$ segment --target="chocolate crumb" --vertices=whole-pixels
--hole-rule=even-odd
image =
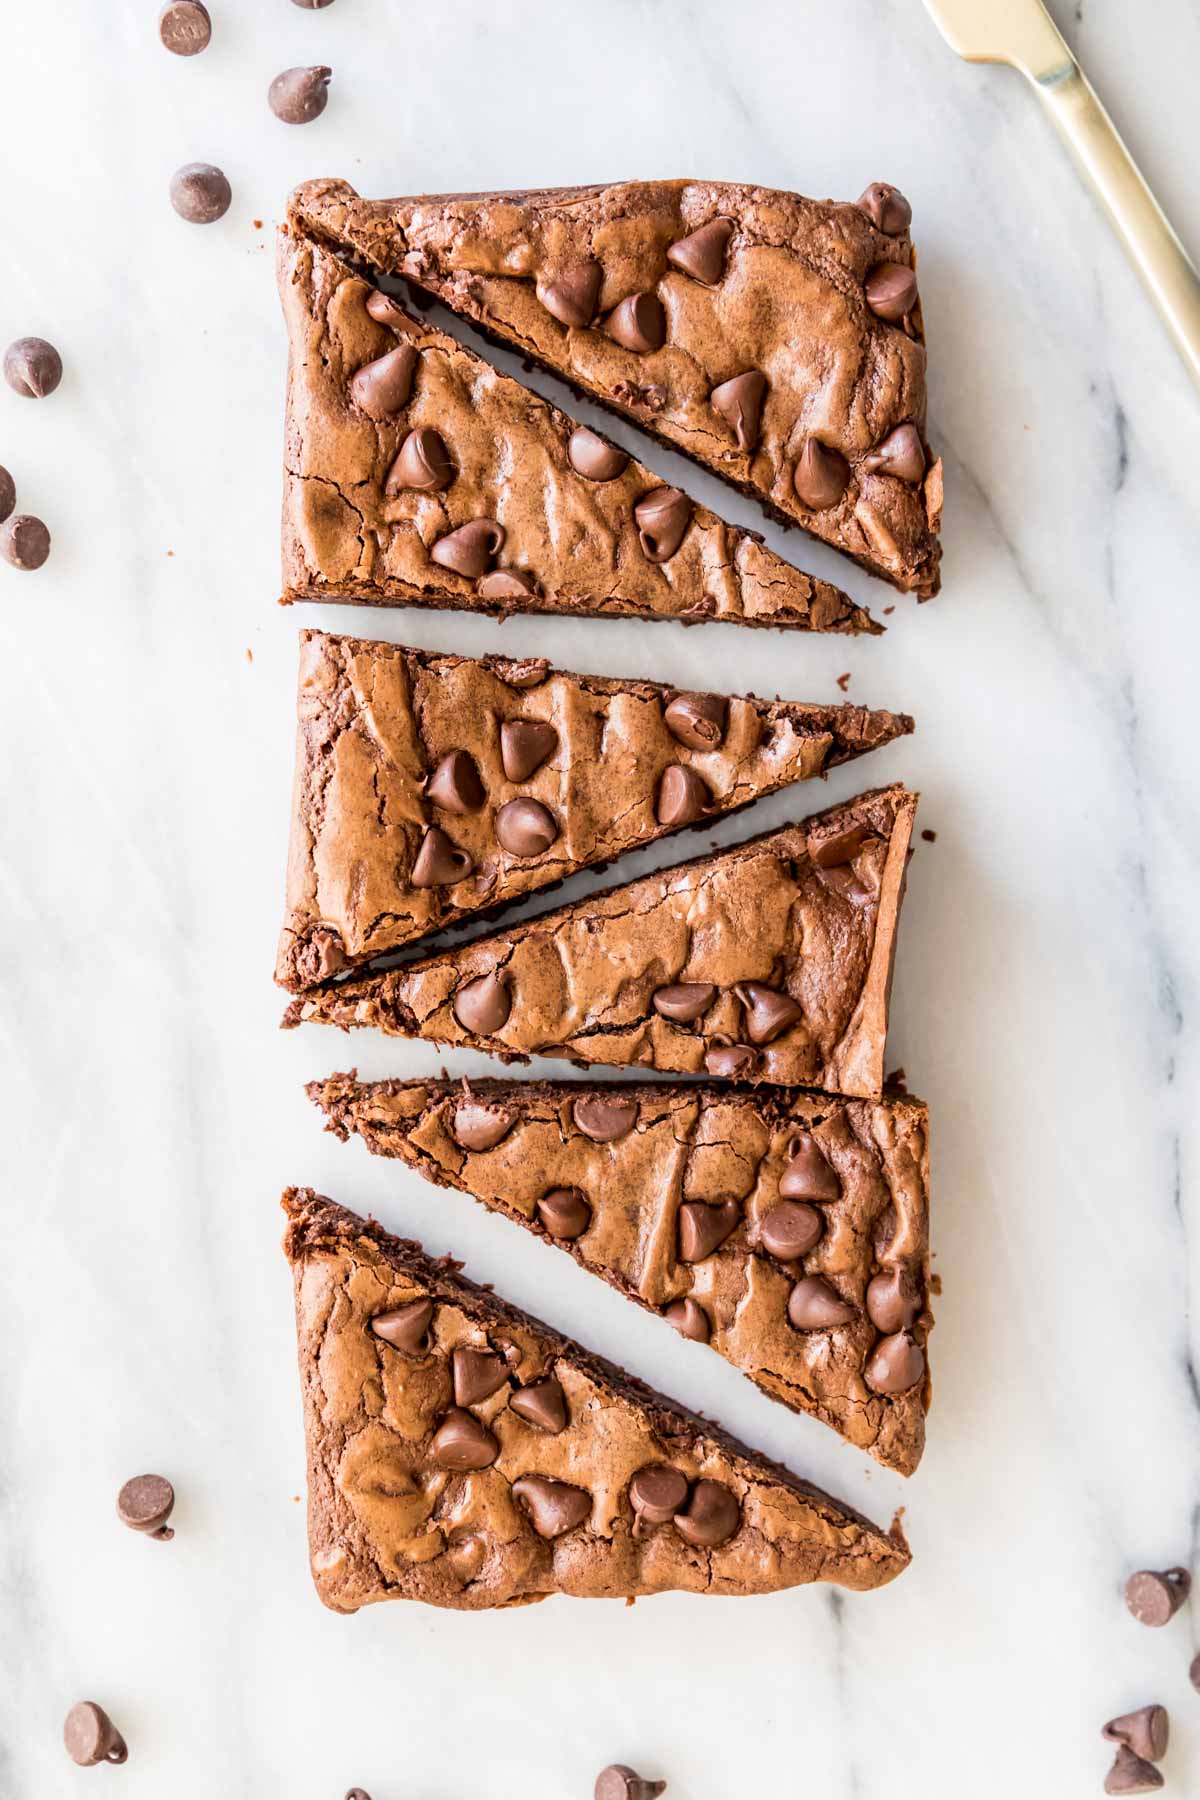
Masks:
[[[851,678],[851,672],[845,672],[836,678],[836,683],[841,691],[846,692],[848,688]]]
[[[882,609],[883,615],[889,615],[895,612],[895,605],[888,605]]]
[[[926,842],[933,843],[937,841],[937,834],[936,830],[926,828],[921,831],[921,838]]]

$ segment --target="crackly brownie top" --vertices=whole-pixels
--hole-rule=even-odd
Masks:
[[[276,973],[282,984],[298,990],[471,914],[506,902],[680,827],[707,820],[866,751],[911,728],[910,719],[847,705],[804,705],[678,692],[655,684],[573,675],[538,661],[477,660],[309,631],[301,637],[297,766],[285,923]]]
[[[340,1074],[307,1089],[340,1137],[358,1133],[374,1153],[404,1159],[428,1179],[462,1190],[569,1251],[579,1262],[741,1368],[774,1397],[818,1416],[886,1465],[911,1473],[921,1455],[929,1387],[924,1348],[929,1328],[927,1117],[923,1103],[904,1095],[873,1102],[827,1099],[794,1091],[743,1090],[692,1084],[415,1080],[362,1083]]]
[[[295,1268],[299,1348],[308,1440],[310,1551],[318,1592],[340,1611],[394,1596],[467,1609],[503,1605],[555,1593],[610,1597],[676,1589],[731,1594],[766,1592],[817,1579],[867,1589],[891,1580],[909,1560],[898,1528],[890,1535],[699,1418],[456,1273],[308,1190],[290,1190],[285,1248]]]
[[[926,360],[907,201],[893,187],[875,182],[855,204],[840,204],[742,184],[692,181],[636,182],[563,190],[362,200],[342,181],[317,181],[298,188],[291,201],[292,221],[376,269],[410,277],[499,338],[687,453],[903,588],[927,595],[937,590],[942,471],[925,438]]]

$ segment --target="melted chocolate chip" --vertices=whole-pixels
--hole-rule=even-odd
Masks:
[[[431,492],[443,490],[453,482],[456,471],[442,436],[434,428],[420,427],[409,432],[391,466],[385,482],[385,495],[394,497],[404,490]],[[438,549],[460,534],[454,533],[436,543],[432,553],[435,560],[457,569],[458,563],[445,563],[445,556],[438,557]]]
[[[719,1203],[689,1202],[680,1205],[678,1217],[679,1260],[688,1263],[702,1262],[731,1236],[741,1221],[741,1210],[736,1201],[729,1199]]]
[[[631,295],[621,302],[609,316],[606,326],[609,335],[621,346],[633,352],[642,354],[654,352],[661,348],[666,339],[666,317],[661,301],[653,291]]]
[[[585,328],[594,318],[599,298],[603,272],[598,262],[586,261],[564,270],[549,280],[538,278],[535,291],[542,306],[566,328]]]
[[[788,1318],[793,1327],[802,1331],[834,1328],[851,1320],[855,1315],[854,1307],[842,1299],[821,1276],[809,1275],[799,1280],[792,1289],[787,1308]]]
[[[674,1526],[688,1544],[707,1549],[717,1548],[729,1540],[738,1530],[741,1520],[740,1506],[732,1492],[722,1484],[708,1479],[700,1479],[694,1486],[687,1507],[675,1515]]]
[[[465,750],[452,750],[440,757],[425,784],[425,797],[443,810],[459,816],[478,810],[486,801],[486,791],[473,758]]]
[[[1105,1723],[1101,1734],[1106,1740],[1126,1744],[1137,1756],[1156,1764],[1165,1756],[1169,1743],[1169,1716],[1166,1709],[1158,1704],[1150,1704],[1125,1715],[1119,1716]]]
[[[908,229],[912,215],[911,205],[900,190],[886,182],[874,182],[867,187],[859,198],[857,204],[866,213],[878,230],[887,235],[900,235]]]
[[[922,1308],[922,1296],[911,1276],[899,1269],[891,1269],[875,1275],[868,1284],[865,1297],[867,1316],[879,1331],[886,1334],[892,1334],[906,1329],[914,1323]]]
[[[758,1053],[752,1046],[723,1042],[714,1042],[713,1046],[706,1052],[704,1060],[706,1070],[712,1075],[722,1079],[737,1080],[749,1076],[759,1061]]]
[[[693,1022],[708,1010],[716,996],[717,990],[714,984],[696,983],[677,983],[656,990],[652,997],[652,1004],[659,1015],[673,1022],[682,1023]]]
[[[836,1201],[841,1195],[841,1183],[815,1139],[809,1133],[796,1133],[786,1146],[788,1160],[780,1179],[779,1192],[783,1198],[820,1202]]]
[[[332,70],[324,66],[288,68],[273,79],[268,90],[268,102],[271,110],[281,122],[295,125],[311,122],[325,110]]]
[[[429,826],[422,839],[410,877],[410,884],[418,889],[453,885],[467,877],[474,867],[473,860],[466,851],[456,846],[440,828]]]
[[[222,171],[214,165],[200,162],[183,165],[172,177],[169,192],[172,206],[179,216],[188,222],[203,224],[216,222],[227,212],[232,200],[230,184]]]
[[[539,769],[553,753],[558,743],[558,734],[552,725],[538,721],[515,720],[502,722],[500,735],[502,766],[507,779],[515,783],[523,782]]]
[[[170,0],[161,10],[158,21],[159,37],[164,47],[173,54],[188,57],[201,53],[211,41],[211,19],[207,9],[201,0]]]
[[[805,1255],[820,1239],[823,1229],[822,1216],[806,1202],[785,1199],[770,1208],[761,1220],[759,1231],[762,1244],[770,1254],[783,1261],[793,1261]]]
[[[673,696],[665,708],[664,719],[668,729],[677,740],[688,747],[701,751],[708,751],[720,747],[727,729],[728,701],[720,696],[696,693],[681,693]]]
[[[128,1757],[128,1749],[124,1739],[107,1713],[96,1702],[82,1701],[72,1707],[65,1720],[63,1730],[64,1745],[69,1756],[78,1766],[91,1767],[101,1763],[124,1764]]]
[[[569,1421],[566,1397],[560,1382],[552,1376],[519,1389],[511,1396],[509,1409],[531,1426],[549,1435],[557,1435],[565,1429]]]
[[[849,863],[862,847],[864,843],[874,835],[867,826],[854,825],[819,839],[810,839],[808,845],[808,852],[813,864],[821,869]]]
[[[482,1036],[492,1035],[501,1030],[511,1014],[512,996],[506,981],[494,971],[465,984],[457,990],[452,1004],[455,1017],[464,1030]]]
[[[411,396],[419,355],[412,345],[404,343],[359,369],[350,382],[351,400],[371,419],[381,421],[390,418],[407,404]],[[401,482],[401,486],[419,486],[420,483]]]
[[[862,461],[860,467],[862,472],[889,475],[912,485],[919,484],[925,472],[926,458],[919,434],[911,422],[895,427]]]
[[[408,317],[395,297],[373,288],[365,298],[365,308],[369,316],[376,322],[389,327],[398,328],[404,326],[408,321]]]
[[[625,1138],[637,1122],[638,1106],[635,1100],[617,1095],[594,1094],[575,1100],[572,1110],[572,1118],[577,1128],[595,1142],[606,1143]]]
[[[168,1524],[175,1502],[173,1484],[155,1473],[133,1477],[121,1487],[117,1500],[117,1514],[122,1524],[135,1531],[148,1534],[157,1541],[170,1541],[175,1534]]]
[[[728,218],[718,217],[679,240],[669,247],[666,254],[668,263],[705,285],[715,285],[724,275],[727,248],[734,231],[734,222]]]
[[[736,376],[714,388],[710,395],[710,405],[733,431],[738,448],[745,452],[753,450],[759,441],[762,408],[767,386],[765,378],[758,370],[750,370]]]
[[[522,690],[534,689],[545,680],[550,665],[547,658],[535,658],[513,661],[498,658],[493,661],[487,659],[498,677],[511,687]]]
[[[460,1146],[471,1152],[484,1152],[498,1145],[514,1126],[515,1118],[511,1113],[473,1101],[463,1101],[456,1109],[453,1125],[453,1135]]]
[[[638,529],[640,546],[648,560],[663,564],[674,555],[682,543],[692,516],[692,502],[681,490],[671,487],[660,487],[643,496],[634,507],[634,519]]]
[[[665,1464],[654,1464],[643,1467],[634,1474],[629,1486],[629,1501],[639,1519],[650,1525],[669,1524],[687,1501],[690,1483],[681,1472]]]
[[[512,569],[504,569],[490,572],[482,577],[477,584],[476,591],[480,598],[487,601],[508,602],[522,602],[534,597],[537,592],[537,585],[533,578],[523,571]]]
[[[55,391],[61,382],[63,367],[59,352],[47,341],[36,336],[16,339],[6,349],[3,362],[4,377],[12,391],[22,397],[38,399],[48,396]]]
[[[508,1384],[507,1366],[501,1356],[493,1351],[462,1345],[455,1348],[452,1358],[453,1389],[455,1404],[461,1408],[469,1408],[492,1396]]]
[[[733,991],[746,1010],[746,1033],[752,1043],[761,1046],[772,1042],[802,1017],[802,1007],[788,995],[756,982],[743,982],[735,985]]]
[[[423,1355],[428,1348],[426,1335],[433,1316],[434,1307],[431,1300],[423,1298],[374,1316],[370,1322],[373,1333],[395,1349],[406,1354]]]
[[[537,1214],[548,1233],[553,1237],[565,1240],[574,1240],[585,1233],[591,1222],[592,1210],[582,1191],[574,1187],[558,1187],[548,1191],[537,1201]]]
[[[814,511],[828,510],[840,502],[849,483],[851,474],[849,462],[837,451],[811,435],[805,441],[793,472],[793,487],[802,504]]]
[[[430,1458],[439,1467],[458,1472],[480,1471],[493,1465],[499,1454],[500,1446],[495,1436],[470,1413],[458,1407],[451,1407],[430,1443]]]
[[[430,551],[431,559],[436,563],[471,580],[476,580],[487,572],[488,564],[503,546],[506,534],[503,527],[493,520],[481,518],[471,521],[437,540]]]
[[[588,428],[580,425],[575,429],[568,443],[568,458],[575,471],[585,479],[595,482],[607,482],[622,474],[629,461],[628,455]]]
[[[830,868],[818,869],[821,884],[854,906],[863,906],[874,899],[873,889],[859,877],[851,866],[839,865]]]
[[[559,837],[559,826],[552,813],[540,802],[523,796],[506,803],[497,810],[494,825],[495,835],[501,846],[512,855],[526,858],[542,855]]]
[[[918,292],[916,276],[911,268],[890,261],[877,264],[868,274],[864,287],[867,304],[878,316],[889,322],[900,322],[912,309],[916,302]]]
[[[1132,1616],[1141,1624],[1152,1627],[1164,1627],[1187,1600],[1191,1586],[1190,1574],[1185,1568],[1177,1567],[1162,1571],[1139,1570],[1129,1578],[1124,1589],[1125,1603]]]
[[[880,1338],[865,1368],[865,1380],[874,1391],[888,1395],[897,1395],[909,1391],[919,1383],[924,1375],[926,1363],[923,1351],[906,1331]]]
[[[663,1316],[680,1334],[689,1340],[707,1344],[710,1340],[712,1328],[710,1319],[698,1302],[689,1297],[674,1300],[664,1309]]]
[[[665,827],[679,826],[699,820],[712,807],[712,794],[704,780],[695,770],[680,764],[671,764],[664,770],[657,792],[655,807],[657,821]]]
[[[537,1534],[546,1539],[556,1539],[583,1523],[590,1515],[592,1502],[589,1494],[576,1486],[538,1475],[519,1477],[512,1485],[512,1492],[529,1517]]]

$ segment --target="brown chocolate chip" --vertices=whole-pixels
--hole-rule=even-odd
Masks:
[[[455,1017],[464,1030],[483,1036],[492,1035],[501,1030],[511,1014],[512,997],[506,981],[494,971],[465,984],[457,990],[452,1004]]]
[[[407,1354],[422,1355],[428,1348],[426,1335],[433,1316],[434,1306],[431,1300],[422,1298],[374,1316],[370,1322],[372,1332],[395,1349]]]
[[[1102,1736],[1107,1740],[1127,1745],[1137,1755],[1155,1764],[1165,1756],[1169,1743],[1169,1716],[1166,1709],[1158,1704],[1151,1704],[1108,1721],[1102,1729]]]
[[[914,1323],[922,1308],[922,1295],[912,1277],[901,1269],[889,1269],[874,1276],[868,1284],[865,1297],[865,1306],[869,1318],[879,1331],[888,1334],[907,1329]]]
[[[537,594],[537,583],[523,571],[512,569],[503,569],[488,572],[477,582],[476,592],[481,599],[494,602],[525,601]]]
[[[503,527],[492,519],[480,518],[471,521],[437,540],[430,553],[434,562],[473,581],[486,573],[489,561],[502,549],[506,534]]]
[[[682,1023],[693,1022],[708,1010],[716,996],[717,990],[714,984],[696,983],[679,983],[666,986],[655,991],[652,997],[652,1004],[659,1015],[673,1022]]]
[[[741,1221],[741,1209],[736,1201],[728,1199],[719,1203],[687,1202],[680,1206],[678,1217],[679,1260],[688,1263],[702,1262],[731,1236]]]
[[[147,1534],[157,1541],[170,1541],[175,1534],[168,1524],[175,1502],[174,1489],[169,1481],[155,1473],[132,1477],[120,1489],[117,1500],[117,1512],[119,1520],[130,1529]]]
[[[103,1763],[124,1764],[128,1756],[127,1744],[111,1719],[96,1702],[82,1701],[72,1707],[65,1720],[63,1730],[64,1744],[68,1754],[77,1765],[87,1767]]]
[[[642,354],[654,352],[662,347],[666,336],[666,314],[656,293],[648,291],[628,296],[610,314],[606,323],[607,333],[619,344],[630,351]]]
[[[461,1408],[469,1408],[492,1396],[508,1383],[508,1371],[505,1362],[497,1353],[468,1346],[457,1346],[452,1357],[453,1391],[456,1405]]]
[[[12,514],[16,499],[16,490],[14,481],[8,470],[0,466],[0,523],[4,522]]]
[[[728,218],[718,217],[679,240],[669,247],[666,253],[668,263],[706,285],[713,285],[721,279],[724,273],[727,248],[734,231],[734,222]]]
[[[866,301],[871,310],[888,322],[900,322],[916,303],[918,290],[915,272],[905,265],[889,261],[877,264],[868,274],[864,286]]]
[[[902,1331],[879,1339],[864,1372],[867,1383],[874,1391],[889,1395],[903,1394],[913,1388],[924,1376],[926,1363],[922,1349],[907,1332]]]
[[[821,869],[849,863],[866,841],[874,835],[865,825],[855,825],[816,840],[808,840],[808,852],[813,864]]]
[[[537,1202],[537,1215],[551,1237],[572,1241],[585,1233],[591,1222],[592,1210],[581,1190],[574,1187],[557,1187],[546,1192]]]
[[[218,167],[201,161],[181,166],[171,178],[169,193],[172,206],[179,216],[188,222],[205,224],[217,221],[226,213],[231,203],[232,195],[228,179]]]
[[[912,208],[907,199],[899,189],[885,182],[872,182],[860,196],[857,204],[866,213],[878,230],[887,235],[900,235],[907,230],[912,218]]]
[[[333,3],[333,0],[293,0],[293,4],[303,8],[314,10],[322,9]]]
[[[171,54],[188,57],[201,53],[211,41],[211,19],[207,9],[199,0],[171,0],[161,8],[158,23],[160,41]]]
[[[33,515],[14,515],[0,527],[0,554],[16,569],[28,572],[41,568],[48,558],[51,545],[50,533],[42,521]]]
[[[800,502],[814,511],[828,510],[840,502],[849,483],[851,471],[847,459],[834,449],[811,436],[806,439],[793,471],[793,485]]]
[[[874,899],[873,889],[859,878],[851,866],[839,865],[817,870],[822,885],[854,906],[863,906]]]
[[[637,1120],[638,1106],[635,1100],[617,1095],[594,1094],[575,1100],[572,1110],[572,1118],[577,1128],[596,1143],[607,1143],[624,1138],[634,1127]]]
[[[599,298],[603,272],[599,263],[589,260],[565,269],[551,279],[538,278],[535,288],[537,299],[552,316],[567,328],[582,328],[588,326],[594,318]]]
[[[557,1435],[565,1429],[569,1421],[566,1397],[560,1382],[554,1377],[548,1377],[540,1381],[518,1389],[510,1399],[509,1408],[528,1424],[550,1435]]]
[[[711,1337],[711,1321],[699,1303],[689,1297],[675,1300],[664,1309],[663,1316],[682,1336],[692,1341],[708,1343]]]
[[[1145,1570],[1137,1572],[1128,1579],[1124,1592],[1126,1606],[1134,1618],[1143,1625],[1157,1627],[1166,1625],[1188,1598],[1192,1580],[1186,1569],[1177,1567],[1160,1572]]]
[[[371,1800],[371,1796],[363,1789],[356,1787],[347,1791],[345,1800]],[[294,5],[315,6],[328,4],[331,0],[293,0]]]
[[[574,430],[568,444],[568,458],[575,471],[585,479],[595,482],[606,482],[614,479],[623,472],[629,461],[628,455],[587,427],[579,426]]]
[[[1122,1744],[1118,1748],[1114,1762],[1105,1779],[1104,1790],[1107,1795],[1137,1795],[1159,1790],[1164,1786],[1164,1777],[1154,1765],[1136,1754],[1127,1746]]]
[[[733,991],[746,1010],[746,1033],[752,1043],[761,1046],[772,1042],[803,1016],[801,1006],[788,995],[756,982],[743,982],[735,985]]]
[[[294,125],[311,122],[325,110],[332,70],[325,66],[287,68],[273,79],[268,90],[268,101],[271,111],[282,122]]]
[[[521,690],[527,690],[537,687],[545,680],[550,665],[547,658],[534,658],[517,661],[508,661],[498,658],[491,664],[497,676],[508,685]]]
[[[365,308],[368,314],[376,323],[395,328],[402,328],[408,321],[407,316],[395,297],[377,289],[372,289],[368,294],[365,301]]]
[[[750,370],[736,376],[714,388],[710,395],[710,405],[733,431],[738,448],[743,451],[754,450],[759,440],[762,408],[767,386],[765,378],[758,370]]]
[[[430,802],[453,814],[461,816],[477,810],[485,803],[486,791],[473,758],[465,750],[454,750],[444,754],[438,761],[425,784],[425,795]]]
[[[359,369],[350,381],[350,394],[355,404],[369,417],[377,421],[389,419],[410,400],[419,355],[411,344],[404,343]],[[401,486],[421,485],[404,481]]]
[[[385,483],[385,494],[391,498],[408,489],[426,492],[442,491],[455,479],[456,470],[443,439],[434,428],[420,427],[409,432],[390,468]],[[469,571],[437,554],[441,546],[448,543],[460,533],[453,533],[436,543],[432,553],[435,560],[464,573]],[[486,560],[476,572],[482,574]]]
[[[537,1534],[546,1539],[555,1539],[583,1523],[591,1512],[591,1495],[576,1486],[542,1476],[520,1476],[512,1485],[512,1493],[527,1513]]]
[[[740,1507],[733,1493],[721,1483],[708,1479],[701,1479],[695,1484],[686,1508],[675,1515],[674,1527],[688,1543],[701,1548],[716,1548],[728,1541],[738,1530],[741,1520]]]
[[[639,1469],[632,1478],[628,1490],[630,1503],[638,1517],[647,1524],[656,1525],[670,1523],[686,1502],[689,1490],[689,1481],[681,1472],[665,1464],[652,1464]]]
[[[542,766],[557,747],[558,734],[552,725],[538,721],[514,720],[501,724],[501,761],[506,778],[515,783],[525,781]]]
[[[680,548],[692,516],[692,502],[681,490],[671,487],[661,487],[648,492],[634,507],[634,519],[638,529],[641,548],[648,559],[656,563],[665,563]]]
[[[460,1146],[472,1152],[482,1152],[493,1148],[507,1136],[515,1122],[514,1116],[502,1110],[472,1101],[463,1101],[456,1109],[453,1125],[453,1135]]]
[[[593,1800],[655,1800],[666,1791],[667,1782],[643,1780],[629,1765],[610,1765],[599,1773],[595,1783]]]
[[[799,1280],[792,1289],[788,1302],[787,1313],[792,1326],[802,1331],[834,1328],[851,1320],[855,1315],[855,1308],[847,1302],[820,1276],[808,1275]]]
[[[468,853],[455,845],[439,827],[429,827],[424,834],[410,876],[410,884],[417,889],[452,885],[466,878],[475,866]]]
[[[1194,1689],[1200,1693],[1200,1652],[1193,1659],[1189,1668],[1189,1679]]]
[[[880,473],[891,476],[912,485],[919,484],[925,472],[926,458],[919,434],[911,422],[895,427],[861,462],[860,469],[866,473]]]
[[[725,1042],[716,1042],[705,1054],[704,1062],[707,1072],[718,1078],[736,1080],[748,1076],[758,1063],[758,1052],[750,1046]]]
[[[438,1467],[459,1472],[477,1471],[490,1467],[498,1458],[500,1447],[495,1435],[470,1413],[457,1406],[449,1409],[430,1444],[430,1457]]]
[[[784,1199],[770,1208],[760,1222],[759,1233],[762,1244],[770,1254],[784,1261],[795,1261],[813,1248],[820,1238],[823,1230],[822,1216],[806,1202]]]
[[[840,1181],[815,1139],[809,1133],[797,1133],[789,1141],[786,1152],[788,1160],[780,1179],[779,1192],[784,1198],[823,1202],[836,1201],[842,1193]]]
[[[695,770],[680,764],[669,764],[662,774],[657,793],[655,806],[657,822],[666,827],[680,826],[700,819],[712,807],[712,794],[704,780]]]
[[[46,397],[55,391],[62,379],[63,367],[59,353],[48,341],[37,337],[24,337],[10,343],[4,354],[3,369],[6,382],[15,393],[23,397],[38,399]]]
[[[664,719],[668,729],[675,738],[688,747],[702,751],[718,748],[723,741],[727,725],[728,701],[720,696],[696,693],[681,693],[674,695],[664,710]]]
[[[552,813],[540,802],[527,797],[521,797],[506,803],[497,810],[494,823],[495,836],[503,849],[518,857],[533,857],[543,854],[559,837],[559,826]]]

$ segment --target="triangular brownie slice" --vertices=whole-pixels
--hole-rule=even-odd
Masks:
[[[805,705],[679,692],[653,683],[575,675],[536,661],[480,660],[307,631],[301,638],[298,744],[285,921],[276,978],[295,992],[469,916],[487,912],[674,831],[702,825],[797,780],[807,779],[911,730],[911,719],[846,705]]]
[[[902,589],[927,597],[937,590],[942,474],[925,437],[926,358],[907,201],[889,185],[876,182],[852,205],[740,184],[691,181],[633,182],[567,189],[363,200],[343,181],[315,181],[296,190],[289,209],[293,224],[373,269],[418,283],[494,338],[733,483],[786,522],[797,523]]]
[[[898,1524],[884,1531],[693,1414],[461,1275],[451,1260],[437,1261],[306,1189],[285,1193],[287,1255],[293,1264],[308,1463],[310,1559],[319,1597],[334,1610],[349,1612],[374,1601],[403,1598],[467,1611],[532,1602],[554,1594],[629,1598],[676,1589],[723,1595],[763,1594],[821,1579],[862,1591],[882,1585],[902,1571],[910,1557]]]
[[[289,338],[283,538],[285,598],[464,609],[489,613],[539,612],[731,622],[837,632],[879,631],[875,620],[837,588],[797,570],[766,548],[759,535],[729,525],[642,465],[356,275],[340,258],[292,229],[279,236],[279,279]]]
[[[339,1074],[307,1089],[338,1136],[359,1135],[374,1154],[401,1159],[433,1183],[458,1189],[572,1254],[580,1264],[737,1365],[771,1396],[821,1419],[883,1464],[909,1475],[921,1460],[929,1389],[925,1347],[929,1329],[927,1112],[923,1102],[902,1094],[875,1101],[829,1099],[794,1090],[755,1091],[686,1084],[422,1080],[362,1082]]]
[[[289,1026],[309,1020],[349,1027],[376,1026],[391,1034],[491,1052],[513,1062],[538,1054],[565,1057],[580,1065],[605,1064],[757,1082],[810,1086],[872,1098],[881,1093],[892,959],[916,797],[900,786],[872,792],[806,820],[581,900],[452,949],[385,970],[323,984],[293,1002],[284,1019]]]

